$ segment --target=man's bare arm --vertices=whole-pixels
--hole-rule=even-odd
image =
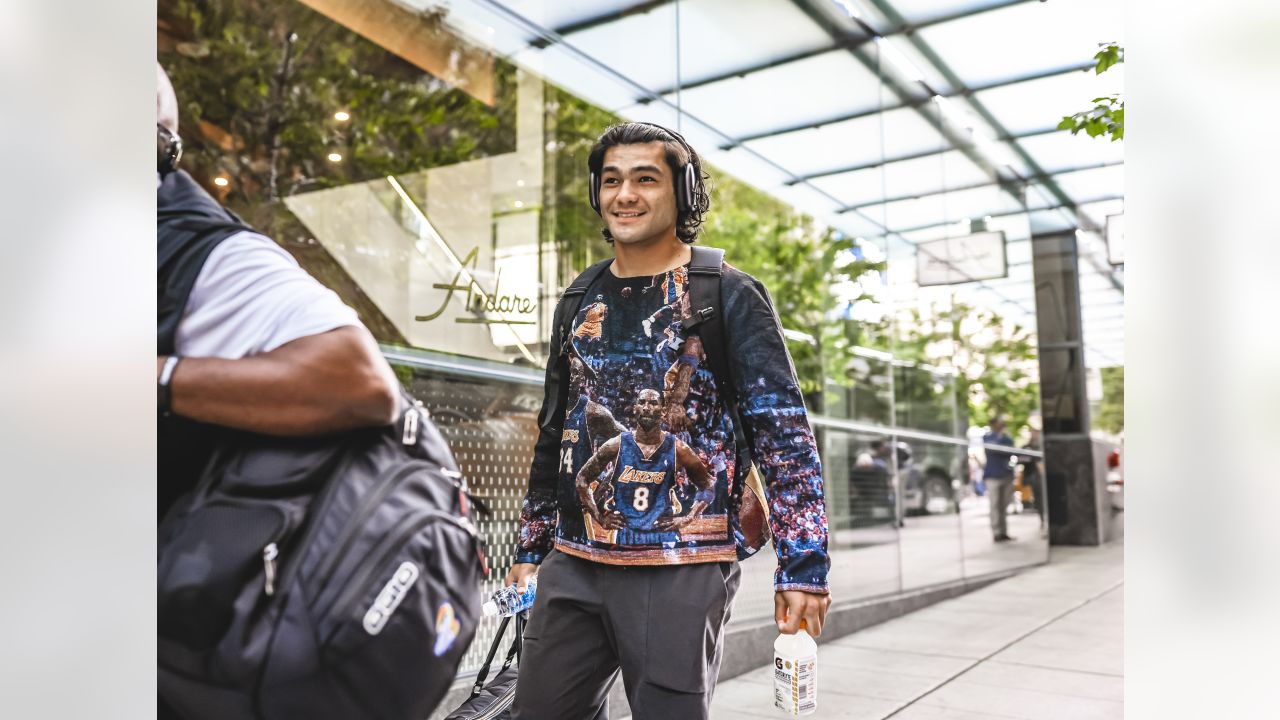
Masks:
[[[678,466],[684,468],[691,482],[701,490],[711,490],[714,481],[707,465],[696,452],[685,442],[677,440],[676,454]]]
[[[590,435],[594,438],[600,438],[611,439],[625,432],[625,428],[616,420],[608,409],[602,405],[593,401],[588,401],[586,414],[587,428]]]
[[[184,358],[176,368],[170,383],[173,413],[195,420],[249,431],[286,436],[301,436],[388,424],[395,419],[399,400],[397,381],[366,328],[349,326],[301,338],[266,353],[241,359]],[[158,369],[164,358],[158,358]]]
[[[616,437],[604,443],[586,463],[576,476],[575,485],[581,506],[598,523],[606,529],[619,529],[623,524],[622,515],[616,511],[608,512],[598,506],[591,492],[590,485],[593,479],[598,478],[608,463],[617,458],[620,447],[620,439]]]
[[[713,484],[714,480],[707,466],[692,448],[682,441],[677,441],[676,448],[677,466],[684,468],[690,480],[699,491],[695,495],[694,502],[688,513],[679,517],[663,517],[655,522],[654,527],[659,530],[680,530],[701,515],[714,498]]]

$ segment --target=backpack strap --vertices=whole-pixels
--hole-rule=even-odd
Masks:
[[[709,366],[723,397],[728,397],[722,388],[728,388],[731,380],[728,369],[722,312],[722,283],[724,250],[717,248],[694,246],[689,268],[690,318],[683,328],[686,333],[700,336]]]
[[[733,422],[738,455],[735,474],[740,480],[750,469],[750,454],[743,422],[739,410],[738,398],[734,392],[729,366],[729,353],[725,336],[725,321],[723,315],[723,294],[722,290],[724,249],[693,245],[689,273],[690,312],[692,316],[684,328],[685,334],[697,334],[701,340],[708,367],[714,377],[719,393]]]

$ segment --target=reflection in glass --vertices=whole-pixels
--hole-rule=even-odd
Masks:
[[[702,242],[727,249],[731,261],[765,283],[778,309],[823,456],[830,531],[832,590],[840,600],[871,597],[1043,561],[1043,466],[1028,453],[1010,517],[1011,544],[993,545],[980,468],[986,450],[966,433],[998,409],[1008,413],[1015,434],[1038,418],[1036,330],[1026,214],[1002,186],[972,187],[991,178],[966,145],[944,137],[936,101],[870,113],[902,99],[898,79],[877,73],[879,43],[866,43],[856,54],[839,49],[741,76],[699,83],[740,66],[765,45],[783,57],[829,41],[815,25],[809,35],[775,32],[803,11],[786,3],[750,3],[733,11],[754,14],[742,29],[760,36],[729,47],[704,40],[722,33],[724,3],[655,3],[645,11],[628,12],[636,3],[497,3],[382,0],[218,3],[198,17],[195,4],[162,0],[158,12],[160,57],[178,89],[188,156],[183,165],[218,198],[278,242],[357,311],[395,363],[397,374],[431,410],[478,495],[496,511],[483,525],[496,571],[506,569],[534,440],[550,314],[561,289],[578,271],[612,253],[587,202],[586,154],[603,128],[624,118],[678,125],[708,160],[714,204]],[[919,244],[983,230],[1002,231],[1008,244],[1008,277],[919,287]],[[744,564],[734,623],[772,616],[772,548]],[[1061,379],[1079,358],[1066,351],[1045,359],[1053,422],[1067,422],[1083,411]],[[843,80],[816,94],[794,79],[838,77]],[[774,99],[754,113],[733,112],[745,97]],[[778,132],[808,119],[845,116],[848,120]],[[573,28],[571,44],[534,29]],[[474,647],[486,647],[492,627],[485,625]],[[815,177],[794,182],[779,168]],[[839,215],[835,228],[814,206]],[[743,167],[747,183],[722,170]],[[917,82],[906,95],[926,98]]]

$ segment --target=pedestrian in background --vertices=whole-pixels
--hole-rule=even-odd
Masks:
[[[983,471],[983,477],[990,506],[990,521],[994,541],[999,543],[1014,540],[1007,532],[1007,509],[1012,499],[1013,485],[1014,481],[1012,461],[1015,457],[1015,453],[992,449],[992,445],[1014,447],[1014,441],[1005,431],[1005,420],[997,414],[990,419],[989,430],[983,437],[985,449],[986,461]]]

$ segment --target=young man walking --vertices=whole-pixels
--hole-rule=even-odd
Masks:
[[[602,217],[615,257],[592,280],[567,331],[554,330],[539,435],[521,519],[517,556],[506,582],[523,586],[539,572],[539,591],[526,633],[513,716],[522,720],[585,719],[596,717],[619,670],[635,718],[706,719],[719,668],[724,628],[740,578],[737,560],[751,553],[751,527],[739,521],[748,457],[765,477],[771,527],[779,565],[775,577],[775,617],[782,632],[795,633],[803,622],[811,634],[819,636],[829,603],[827,529],[820,461],[777,316],[761,283],[726,264],[722,269],[720,307],[724,347],[714,347],[709,333],[693,330],[708,315],[690,303],[691,286],[711,281],[690,271],[692,248],[709,205],[698,156],[678,134],[647,123],[628,123],[606,129],[589,156],[592,204]],[[587,406],[607,411],[613,422],[589,422]]]

